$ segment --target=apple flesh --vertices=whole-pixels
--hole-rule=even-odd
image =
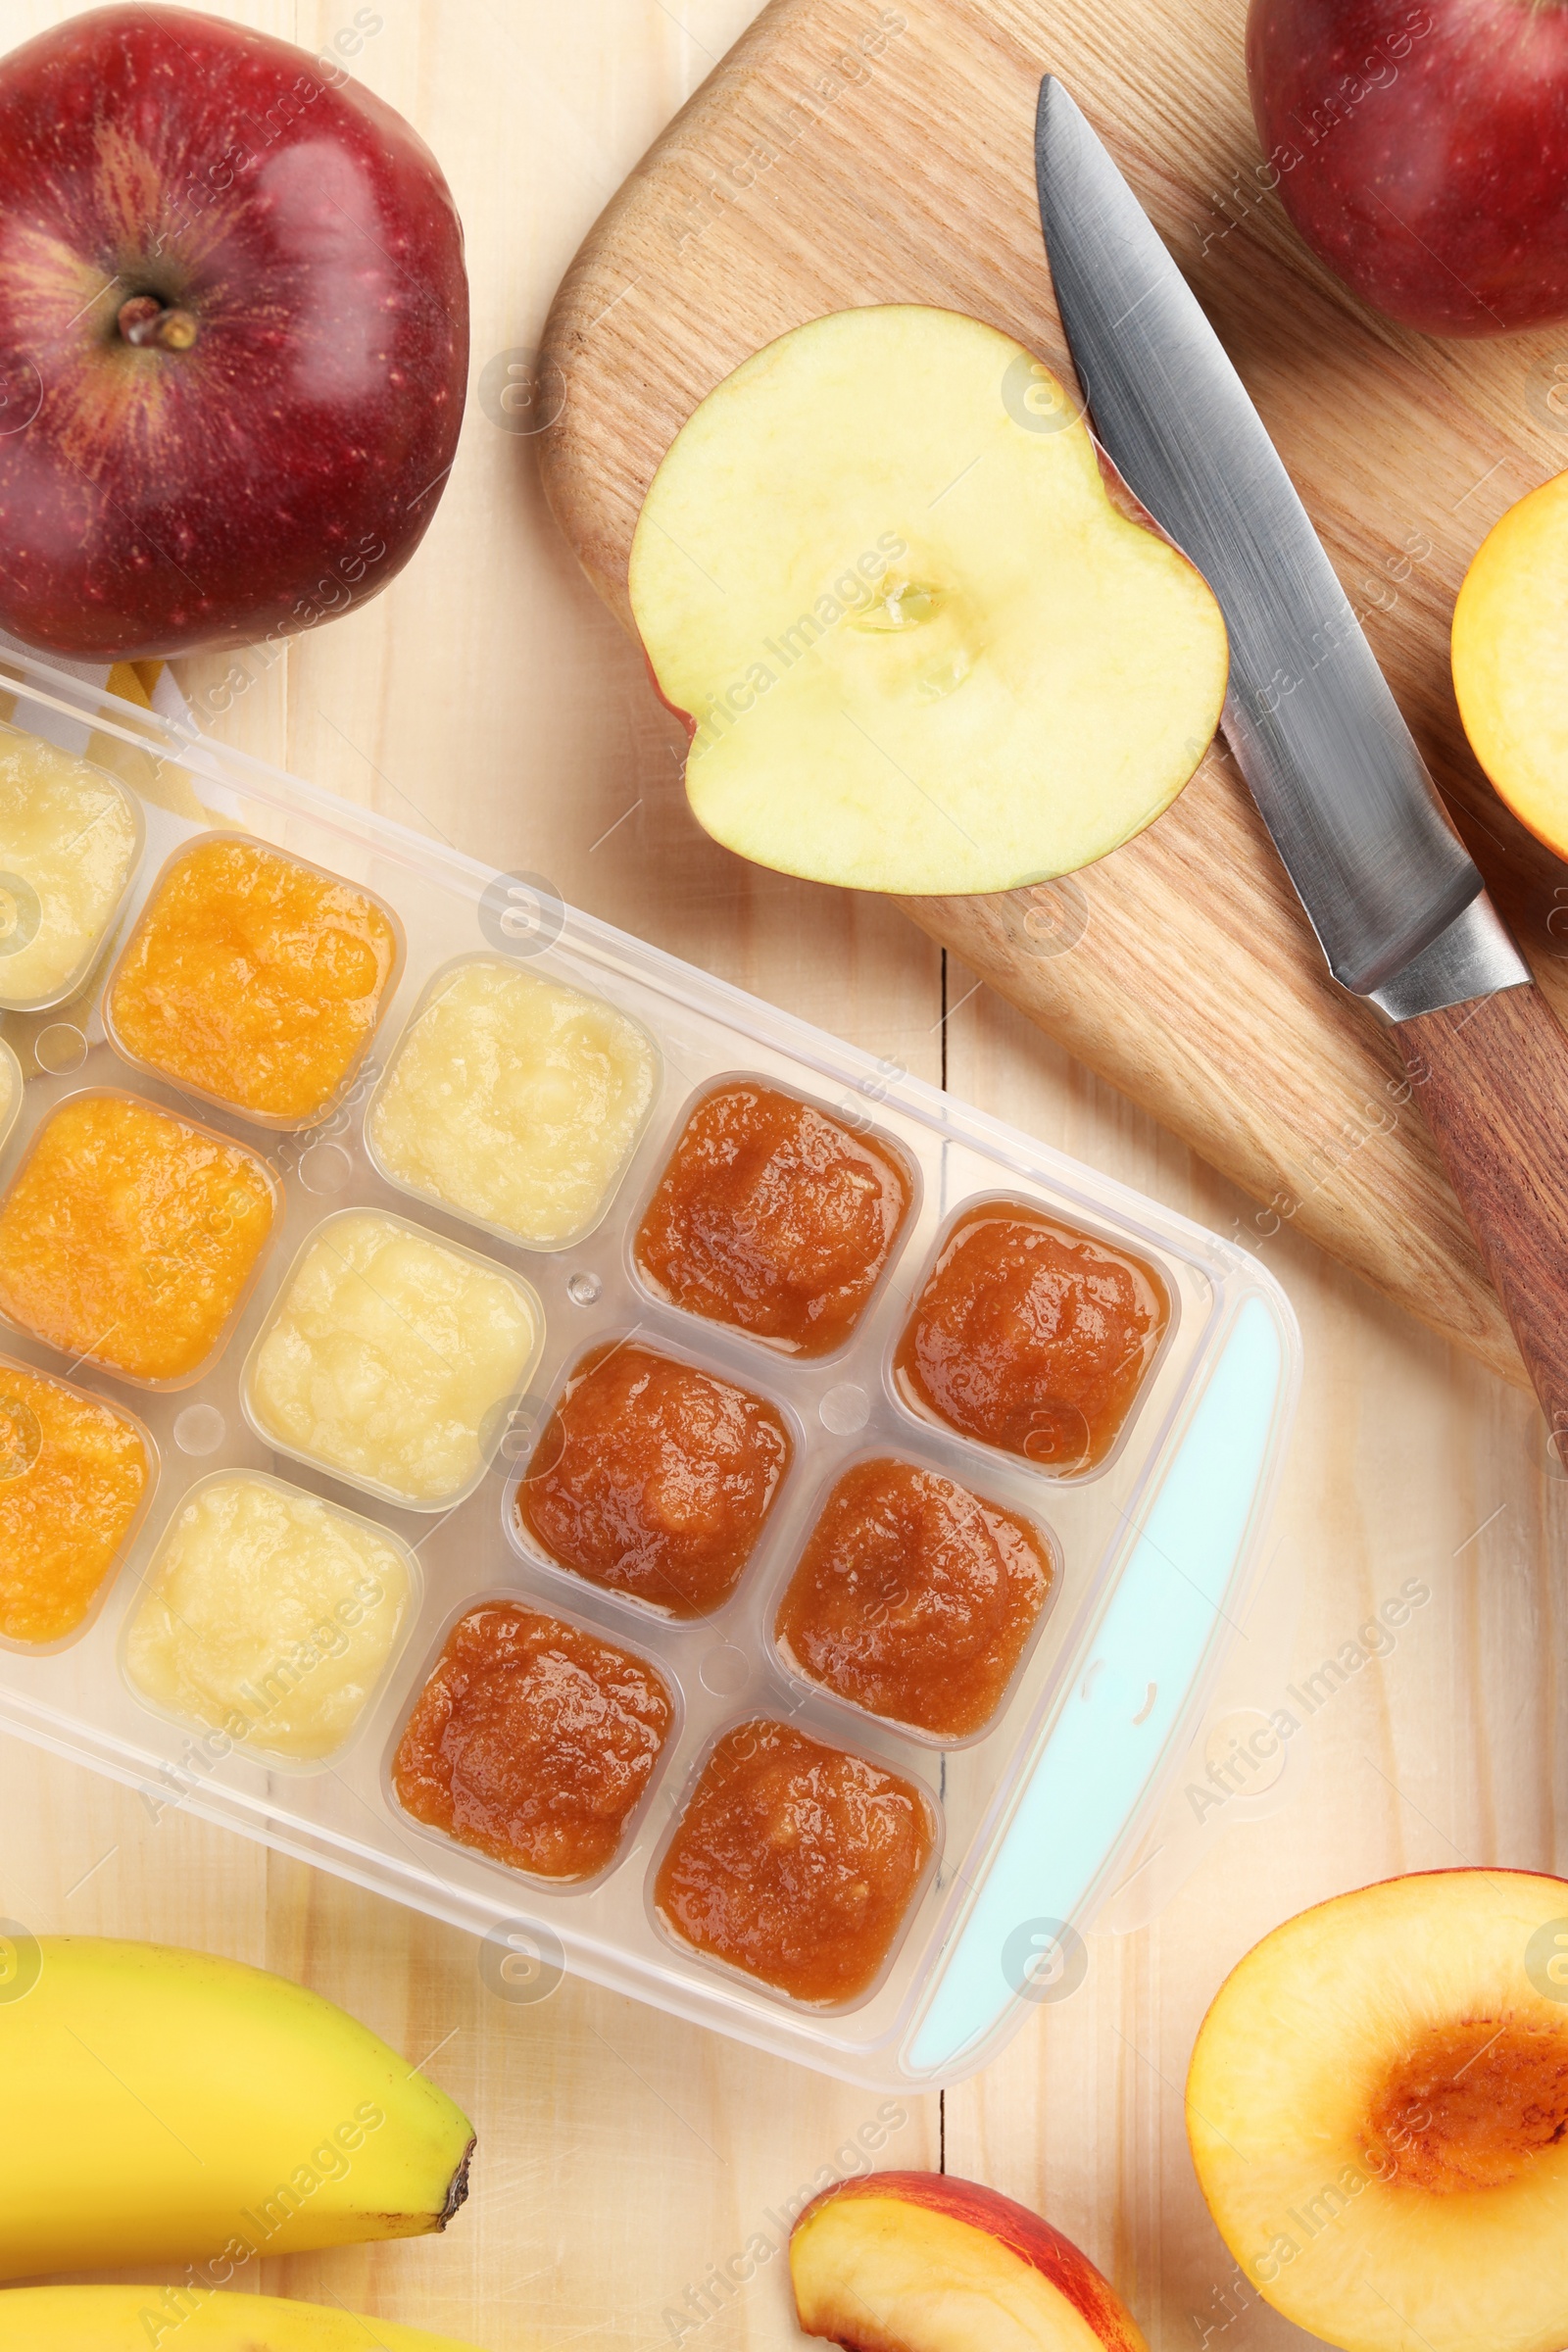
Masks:
[[[1451,646],[1453,679],[1461,718],[1476,756],[1502,800],[1530,830],[1560,856],[1568,858],[1568,472],[1544,484],[1510,509],[1484,541],[1466,575],[1454,611]]]
[[[1248,77],[1264,157],[1260,183],[1277,190],[1305,243],[1362,299],[1397,321],[1441,337],[1494,334],[1568,318],[1568,8],[1557,0],[1251,0],[1247,32]]]
[[[686,785],[696,817],[714,838],[758,863],[827,882],[897,893],[992,892],[1050,878],[1098,859],[1157,817],[1191,776],[1213,735],[1225,694],[1229,648],[1217,602],[1187,559],[1107,494],[1107,466],[1058,381],[1012,339],[976,320],[923,306],[882,306],[819,318],[758,353],[713,391],[683,427],[659,468],[639,518],[630,561],[631,604],[659,691],[692,732]]]
[[[1398,1878],[1329,1901],[1291,1920],[1254,1946],[1222,1986],[1200,2030],[1189,2073],[1186,2115],[1194,2161],[1213,2218],[1245,2276],[1290,2321],[1351,2352],[1561,2352],[1568,2329],[1568,1881],[1507,1870],[1463,1869]]]
[[[467,301],[460,220],[437,164],[405,121],[331,64],[263,34],[184,9],[131,4],[74,17],[0,60],[0,626],[44,652],[100,661],[162,656],[289,632],[377,592],[408,560],[433,514],[456,446],[466,375]]]
[[[830,2338],[850,2352],[1146,2352],[1145,2339],[1109,2282],[1070,2241],[1032,2212],[986,2187],[945,2175],[891,2171],[843,2182],[807,2207],[791,2231],[790,2262],[799,2322],[806,2334]]]

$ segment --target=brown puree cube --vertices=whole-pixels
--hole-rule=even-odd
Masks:
[[[660,1868],[655,1890],[656,1910],[677,1937],[804,2002],[829,2006],[851,2000],[874,1983],[892,1947],[930,1859],[935,1833],[931,1811],[917,1788],[898,1776],[774,1720],[759,1719],[732,1729],[713,1749]]]
[[[673,1721],[673,1703],[663,1680],[642,1659],[578,1628],[520,1604],[493,1601],[471,1609],[453,1629],[400,1740],[391,1773],[398,1801],[411,1816],[512,1867],[559,1881],[588,1880],[612,1862],[647,1788]]]
[[[979,1733],[996,1713],[1046,1601],[1054,1573],[1051,1554],[1027,1520],[987,1502],[936,1472],[889,1459],[860,1462],[839,1479],[813,1529],[778,1611],[774,1636],[795,1669],[872,1713],[938,1737],[957,1740]]]
[[[1111,1451],[1170,1320],[1170,1299],[1158,1272],[1132,1253],[1012,1201],[989,1201],[968,1210],[953,1228],[900,1341],[895,1361],[895,1380],[904,1399],[967,1435],[1045,1467],[1075,1473],[1096,1467]]]
[[[751,1080],[728,1082],[706,1097],[691,1114],[643,1219],[634,1250],[639,1272],[657,1296],[687,1311],[739,1328],[795,1355],[823,1356],[847,1341],[891,1256],[911,1204],[910,1175],[889,1150],[816,1107]]]
[[[601,1587],[634,1595],[677,1618],[691,1618],[713,1611],[729,1596],[744,1569],[790,1462],[792,1445],[782,1416],[772,1404],[728,1381],[630,1342],[612,1342],[587,1354],[575,1367],[515,1494],[517,1522],[557,1562]]]

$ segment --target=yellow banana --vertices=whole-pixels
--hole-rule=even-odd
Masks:
[[[180,2261],[197,2291],[247,2282],[246,2267],[264,2256],[353,2241],[409,2236],[442,2230],[465,2196],[472,2130],[449,2097],[345,2012],[286,1979],[228,1960],[146,1943],[88,1937],[23,1937],[12,1933],[0,1955],[0,2278]]]
[[[418,2329],[275,2297],[131,2286],[106,2285],[0,2289],[0,2352],[475,2352],[471,2346]]]

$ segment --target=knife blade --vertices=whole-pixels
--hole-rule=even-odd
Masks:
[[[1568,1468],[1568,1040],[1484,890],[1483,877],[1456,835],[1351,607],[1239,375],[1149,217],[1068,92],[1051,75],[1042,82],[1035,140],[1041,215],[1058,306],[1097,437],[1138,500],[1204,575],[1223,609],[1233,660],[1222,729],[1337,980],[1393,1024],[1411,1084],[1508,1316],[1549,1424],[1551,1452]]]
[[[1209,581],[1230,630],[1232,670],[1223,730],[1338,980],[1354,994],[1371,995],[1408,973],[1385,1008],[1396,1017],[1528,981],[1530,973],[1484,897],[1483,878],[1456,836],[1352,609],[1241,379],[1147,214],[1061,82],[1048,75],[1042,84],[1035,144],[1042,217],[1060,313],[1099,439],[1135,494]],[[1465,914],[1458,937],[1426,974],[1408,968]]]

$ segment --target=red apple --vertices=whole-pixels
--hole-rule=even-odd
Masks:
[[[0,60],[0,626],[44,651],[96,660],[160,656],[291,631],[377,592],[408,559],[431,517],[456,448],[466,372],[467,300],[460,220],[438,165],[408,123],[325,58],[186,9],[128,4],[74,17]]]
[[[937,2173],[890,2172],[843,2181],[807,2206],[791,2231],[790,2263],[800,2325],[807,2334],[829,2338],[850,2352],[1147,2352],[1144,2337],[1109,2282],[1075,2245],[1034,2213],[980,2184]]]
[[[1252,104],[1265,155],[1261,184],[1277,187],[1291,219],[1313,251],[1364,300],[1399,322],[1445,337],[1504,332],[1568,318],[1568,9],[1561,0],[1251,0],[1246,44]]]

